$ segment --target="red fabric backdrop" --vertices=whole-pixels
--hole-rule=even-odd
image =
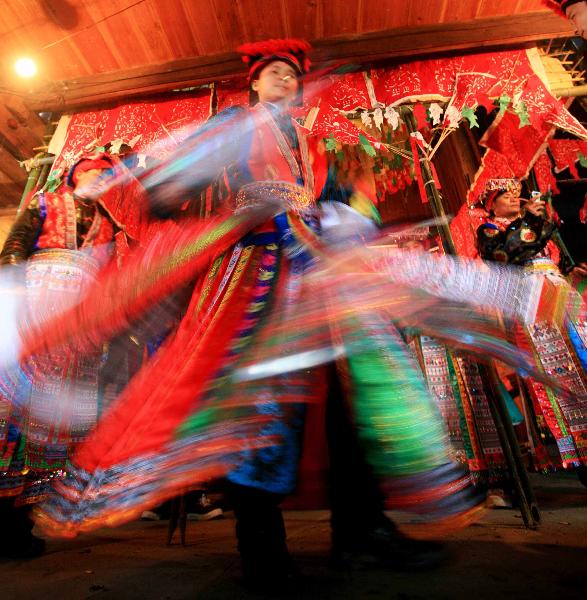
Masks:
[[[54,168],[69,167],[81,153],[98,145],[102,145],[119,140],[132,145],[134,150],[157,159],[163,159],[174,148],[196,127],[200,125],[208,118],[210,109],[210,90],[206,90],[193,96],[153,102],[134,102],[107,109],[77,113],[73,115],[66,134],[64,146],[55,162]]]

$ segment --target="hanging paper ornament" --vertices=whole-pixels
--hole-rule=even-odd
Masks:
[[[433,125],[437,125],[440,123],[442,114],[444,113],[443,109],[440,105],[436,103],[432,103],[429,107],[429,112]]]
[[[444,123],[451,128],[457,128],[462,118],[460,111],[453,105],[452,105],[447,108],[445,114]]]
[[[461,112],[462,117],[468,120],[469,124],[471,128],[479,127],[478,121],[473,108],[465,106]]]
[[[521,128],[530,125],[530,120],[529,116],[525,102],[521,101],[517,104],[515,111],[518,116],[520,121],[519,128]]]
[[[383,113],[381,109],[382,108],[377,108],[374,110],[373,117],[373,121],[376,127],[380,130],[383,123]]]
[[[423,136],[421,132],[417,131],[410,134],[410,135],[418,141],[420,147],[422,147],[428,149],[430,148],[430,146]]]
[[[518,90],[513,96],[511,103],[514,110],[515,111],[517,111],[519,103],[520,103],[522,95],[522,90]]]
[[[333,134],[332,133],[324,140],[325,142],[325,147],[326,151],[331,152],[335,152],[337,147],[337,143],[335,138]]]
[[[400,115],[391,105],[386,107],[385,111],[384,116],[386,120],[392,128],[394,130],[398,129],[400,122]]]
[[[500,116],[504,114],[511,102],[511,98],[506,94],[507,95],[502,95],[498,100],[499,110],[498,115]]]
[[[143,134],[138,134],[132,138],[128,143],[128,147],[129,145],[131,148],[135,148],[134,147],[139,140],[141,139],[142,135]]]
[[[376,156],[376,152],[369,139],[362,134],[360,134],[359,137],[359,142],[361,147],[369,156],[374,157]]]
[[[361,113],[361,120],[363,125],[367,127],[371,127],[371,116],[369,112],[365,111],[364,111],[362,112]]]
[[[116,155],[120,153],[121,146],[122,146],[124,142],[122,138],[119,138],[111,141],[109,152],[112,154]]]

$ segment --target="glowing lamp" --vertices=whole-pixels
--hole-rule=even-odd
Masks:
[[[35,63],[32,59],[28,58],[21,58],[17,60],[14,66],[16,72],[20,77],[27,78],[33,77],[37,72],[37,67]]]

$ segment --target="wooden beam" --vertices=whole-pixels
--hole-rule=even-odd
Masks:
[[[578,86],[558,88],[556,87],[551,87],[552,92],[555,96],[562,97],[583,97],[587,96],[587,84],[579,85]]]
[[[574,34],[570,23],[549,11],[472,20],[464,22],[446,23],[344,36],[314,41],[313,62],[318,67],[336,61],[363,63],[387,59],[403,60],[421,58],[441,53],[457,53],[476,50],[485,51],[530,45],[537,41],[551,38],[568,37]],[[164,63],[54,83],[49,87],[37,89],[26,97],[27,105],[34,111],[49,110],[60,111],[93,106],[135,97],[142,97],[184,87],[199,85],[244,73],[244,66],[236,53],[231,52]]]
[[[39,139],[43,138],[46,128],[46,124],[39,116],[36,111],[32,111],[22,98],[16,95],[0,94],[0,102],[6,110],[10,112],[14,118],[18,121],[19,125],[28,129],[32,135]]]
[[[6,147],[14,156],[20,160],[24,160],[34,154],[33,148],[41,145],[44,143],[42,134],[28,126],[28,121],[19,117],[19,115],[12,112],[4,102],[0,102],[0,144]],[[29,115],[38,119],[38,115],[29,112]]]

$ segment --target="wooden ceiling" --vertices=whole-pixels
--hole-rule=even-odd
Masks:
[[[98,74],[101,82],[109,81],[129,89],[126,78],[135,79],[140,72],[163,77],[171,71],[204,65],[209,67],[204,76],[225,75],[241,69],[233,48],[246,41],[280,37],[300,37],[316,42],[318,59],[354,57],[353,52],[357,42],[376,39],[362,54],[363,59],[373,55],[412,55],[452,48],[480,46],[523,42],[571,31],[568,22],[543,8],[540,0],[75,0],[0,0],[0,86],[23,93],[34,92],[31,102],[38,108],[54,104],[57,97],[64,98],[64,105],[74,105],[67,98],[73,88],[92,83]],[[34,57],[42,73],[32,81],[19,81],[13,73],[13,63],[21,56]],[[131,90],[141,86],[139,82],[130,82]],[[429,37],[413,37],[418,32]],[[382,38],[381,32],[394,33]],[[340,44],[345,41],[348,45],[341,50]]]
[[[50,80],[64,80],[151,64],[160,64],[179,59],[230,52],[237,45],[246,41],[276,37],[300,37],[313,40],[385,30],[468,21],[487,17],[516,15],[539,11],[546,14],[540,0],[1,0],[0,5],[0,52],[6,69],[21,54],[34,55],[42,65],[45,77]]]
[[[542,7],[541,0],[0,0],[0,90],[5,101],[21,107],[25,102],[32,112],[27,119],[22,115],[18,118],[9,110],[0,113],[0,195],[6,182],[21,185],[26,177],[15,178],[14,159],[10,169],[5,168],[6,152],[16,158],[27,158],[33,154],[33,136],[37,146],[41,144],[38,120],[33,112],[47,109],[61,111],[169,90],[233,75],[244,70],[233,48],[246,41],[282,37],[301,37],[314,42],[314,63],[337,59],[362,62],[377,58],[405,59],[440,52],[525,45],[541,39],[568,36],[573,32],[568,22]],[[18,80],[13,73],[13,64],[20,56],[30,56],[37,61],[41,73],[32,80]]]

